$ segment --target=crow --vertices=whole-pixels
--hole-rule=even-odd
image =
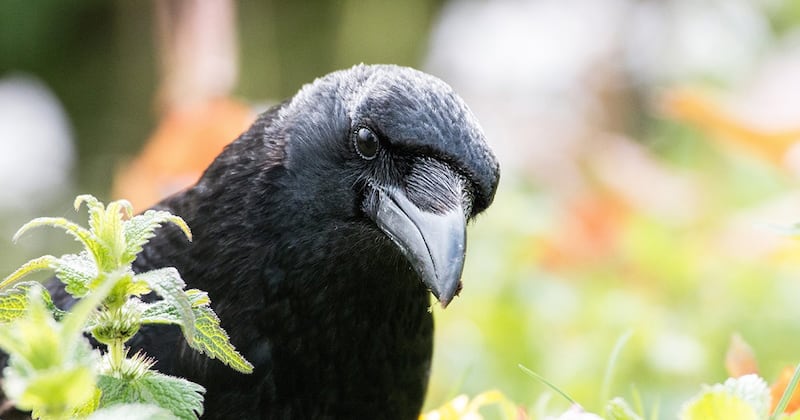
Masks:
[[[176,227],[163,226],[133,263],[138,272],[169,266],[176,267],[189,287],[206,290],[233,344],[256,367],[251,375],[243,375],[187,347],[177,327],[145,326],[129,343],[133,351],[141,350],[158,360],[155,368],[164,373],[184,377],[206,387],[204,418],[267,419],[277,418],[414,419],[419,415],[426,392],[433,348],[433,326],[430,293],[445,307],[459,293],[466,248],[466,223],[491,205],[499,180],[499,166],[474,115],[449,85],[430,75],[404,66],[364,64],[332,73],[302,87],[295,96],[260,115],[256,122],[216,158],[193,187],[167,198],[153,207],[180,215],[194,231],[190,243]]]

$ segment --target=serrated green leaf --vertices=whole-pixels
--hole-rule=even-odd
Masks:
[[[95,411],[86,420],[174,420],[176,417],[169,411],[152,404],[131,403],[129,404],[117,404],[113,406]]]
[[[184,292],[188,296],[193,307],[197,307],[201,306],[210,305],[210,299],[207,293],[201,290],[197,289],[189,289]]]
[[[93,256],[98,263],[106,253],[103,249],[102,245],[98,242],[96,237],[88,230],[75,223],[64,218],[46,217],[40,217],[32,220],[24,225],[17,231],[13,237],[13,241],[17,241],[24,233],[33,228],[45,226],[61,228],[63,229],[86,248]]]
[[[43,285],[37,282],[22,282],[17,284],[13,287],[0,293],[0,323],[6,323],[18,318],[26,314],[28,309],[28,297],[31,289],[38,289],[41,297],[46,308],[59,319],[65,313],[57,308],[53,302],[51,297]]]
[[[89,291],[92,283],[98,276],[97,265],[91,256],[85,251],[78,254],[68,254],[63,256],[54,263],[55,274],[60,281],[66,285],[65,290],[71,295],[76,298],[84,297]]]
[[[238,371],[251,374],[253,368],[251,364],[239,354],[231,343],[227,334],[220,326],[220,321],[209,305],[210,301],[206,293],[196,289],[190,289],[185,292],[191,301],[195,318],[194,331],[194,342],[189,346],[210,357],[218,359]],[[181,325],[182,321],[175,307],[164,301],[160,301],[147,305],[142,314],[142,322],[146,324],[168,324]]]
[[[730,394],[724,390],[705,391],[701,396],[690,402],[684,408],[680,416],[680,420],[756,420],[760,419],[753,407],[739,397]]]
[[[0,285],[0,290],[10,287],[27,275],[39,271],[53,269],[54,265],[58,259],[51,255],[46,255],[41,257],[31,260],[26,263],[4,279]]]
[[[19,283],[12,288],[0,294],[0,322],[5,323],[12,321],[23,316],[27,313],[29,307],[28,300],[28,292],[31,286],[32,288],[31,282],[27,282],[23,283]]]
[[[73,202],[73,206],[75,211],[79,211],[80,207],[83,203],[86,203],[91,216],[93,211],[103,210],[103,205],[97,198],[90,194],[82,194],[77,196]]]
[[[155,230],[165,223],[170,222],[178,226],[190,241],[192,236],[188,226],[182,218],[165,211],[148,210],[144,214],[135,216],[124,222],[126,249],[122,257],[123,263],[129,263],[135,260],[137,254],[142,251],[142,247],[155,235]]]
[[[113,261],[113,268],[118,268],[129,264],[133,261],[123,261],[123,256],[126,252],[126,245],[124,228],[124,220],[126,216],[130,214],[131,207],[130,203],[124,200],[120,200],[109,203],[104,213],[104,220],[101,226],[101,230],[96,232],[96,234],[106,246],[111,255],[111,261]]]
[[[168,410],[177,417],[183,419],[194,419],[203,414],[203,394],[205,390],[202,386],[183,379],[161,374],[156,372],[150,372],[140,378],[120,378],[104,375],[99,376],[98,385],[102,391],[100,407],[108,407],[122,403],[138,403],[153,404]]]
[[[186,339],[190,346],[193,345],[195,324],[195,315],[188,297],[184,291],[185,284],[177,270],[172,267],[169,267],[138,274],[135,278],[148,284],[152,290],[162,297],[165,302],[175,307],[177,315],[181,318],[180,326]]]
[[[131,203],[126,200],[120,200],[114,201],[104,207],[103,203],[94,196],[87,194],[77,196],[73,204],[77,212],[82,203],[86,203],[89,214],[89,225],[91,229],[98,238],[110,245],[122,238],[122,219],[131,215],[133,211]]]
[[[89,214],[89,223],[90,229],[96,233],[98,232],[102,222],[103,217],[102,214],[105,209],[103,203],[101,202],[94,196],[89,194],[84,194],[77,196],[73,203],[74,211],[79,211],[82,204],[85,203]]]
[[[36,289],[32,289],[26,298],[27,309],[24,316],[18,318],[11,323],[0,328],[0,348],[15,357],[23,371],[30,371],[38,369],[48,369],[59,364],[63,358],[69,355],[57,351],[60,345],[58,331],[58,325],[48,312],[40,294]]]
[[[226,332],[221,328],[219,319],[210,307],[206,306],[201,306],[194,309],[196,318],[194,344],[189,344],[194,348],[212,358],[216,358],[237,371],[245,373],[252,373],[253,367],[235,348],[230,342],[229,338]]]
[[[170,304],[162,300],[151,304],[147,304],[142,312],[141,321],[144,324],[162,324],[181,325],[181,320],[176,308]]]

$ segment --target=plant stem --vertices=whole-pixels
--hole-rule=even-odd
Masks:
[[[109,351],[111,359],[111,364],[112,372],[119,372],[121,369],[123,361],[125,357],[125,353],[124,344],[121,339],[114,339],[109,346]]]

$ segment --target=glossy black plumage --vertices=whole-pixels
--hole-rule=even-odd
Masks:
[[[264,113],[252,127],[224,151],[194,187],[157,205],[183,217],[193,229],[194,241],[190,244],[173,228],[164,228],[134,263],[137,271],[175,265],[190,286],[206,290],[234,345],[257,367],[252,375],[242,375],[187,348],[175,328],[147,328],[131,343],[159,359],[157,369],[198,382],[206,387],[206,418],[416,418],[424,398],[431,360],[433,324],[428,290],[397,246],[364,214],[376,189],[391,185],[403,190],[418,207],[437,213],[458,204],[469,218],[490,205],[499,177],[498,165],[484,141],[482,131],[463,101],[443,82],[415,70],[392,66],[358,66],[326,76],[306,86],[292,99]],[[373,129],[382,142],[377,160],[366,161],[353,151],[352,134],[360,125]]]
[[[463,223],[491,204],[499,177],[499,168],[472,113],[458,96],[442,81],[407,67],[362,65],[326,76],[302,88],[295,97],[264,113],[249,130],[224,150],[195,186],[156,205],[183,217],[194,232],[191,244],[173,227],[163,227],[136,260],[134,268],[139,271],[175,265],[189,286],[208,291],[214,308],[239,351],[256,366],[253,375],[243,375],[186,347],[176,327],[146,327],[130,342],[133,350],[142,349],[159,360],[156,368],[168,374],[183,376],[206,387],[205,418],[268,418],[417,418],[425,395],[432,352],[433,325],[429,287],[445,305],[460,286],[463,243],[420,227],[418,219],[435,226],[447,218],[445,232],[463,232]],[[381,140],[376,158],[367,161],[354,150],[353,135],[361,127],[368,127]],[[422,242],[432,256],[442,241],[445,257],[429,259],[412,248]],[[421,239],[402,238],[408,230],[421,229]]]

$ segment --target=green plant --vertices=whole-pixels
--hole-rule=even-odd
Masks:
[[[96,410],[124,404],[148,404],[163,408],[180,418],[193,418],[202,413],[203,387],[183,379],[165,375],[151,369],[155,361],[142,354],[130,356],[125,344],[145,324],[171,324],[180,326],[187,343],[193,348],[243,373],[252,373],[252,365],[237,352],[210,306],[208,295],[201,290],[188,289],[176,269],[169,267],[135,274],[131,264],[162,223],[174,223],[191,240],[190,229],[181,218],[167,212],[150,210],[133,217],[131,205],[123,200],[112,202],[106,207],[92,195],[80,195],[74,202],[76,210],[85,202],[89,212],[89,230],[63,218],[37,218],[21,227],[14,237],[14,241],[33,227],[52,226],[63,229],[83,245],[81,253],[56,257],[48,255],[29,261],[0,283],[0,347],[9,354],[9,365],[4,371],[3,389],[20,409],[32,410],[34,417],[59,419],[77,415],[85,417]],[[66,291],[80,301],[66,313],[56,307],[47,291],[40,283],[22,280],[28,273],[50,269],[65,286]],[[107,348],[102,356],[92,351],[83,333],[89,333]],[[141,297],[153,291],[162,299],[145,303]],[[101,409],[92,418],[104,415]]]

